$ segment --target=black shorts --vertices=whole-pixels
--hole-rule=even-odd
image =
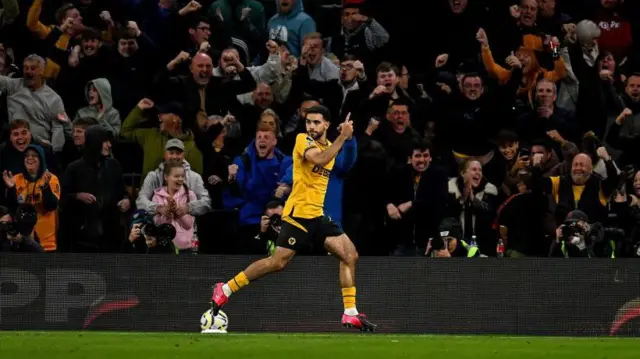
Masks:
[[[278,246],[294,250],[298,252],[305,252],[312,253],[316,252],[324,247],[324,243],[327,237],[334,237],[342,235],[344,233],[338,225],[325,216],[308,219],[295,217],[288,217],[298,225],[291,224],[287,220],[283,220],[280,233],[275,244]]]

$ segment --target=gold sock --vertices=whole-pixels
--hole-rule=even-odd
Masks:
[[[344,305],[345,310],[348,309],[355,308],[356,306],[356,288],[354,287],[351,287],[347,288],[342,288],[343,303]]]
[[[249,280],[247,277],[244,272],[240,272],[240,273],[227,283],[227,284],[232,291],[234,293],[238,291],[243,287],[249,284]]]

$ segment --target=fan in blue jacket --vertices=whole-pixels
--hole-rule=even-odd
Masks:
[[[342,197],[344,180],[356,162],[357,156],[357,143],[355,137],[346,141],[336,157],[334,166],[330,176],[324,203],[324,212],[326,216],[330,217],[333,222],[342,226]],[[292,174],[292,166],[289,166],[284,177],[282,178],[281,183],[291,186],[293,181]]]
[[[239,225],[254,225],[259,224],[267,203],[274,198],[274,193],[284,175],[287,168],[291,166],[292,160],[290,156],[285,156],[279,149],[274,149],[274,156],[270,158],[259,159],[254,139],[249,145],[243,154],[235,158],[233,162],[238,168],[235,180],[223,193],[223,202],[225,209],[239,209]]]

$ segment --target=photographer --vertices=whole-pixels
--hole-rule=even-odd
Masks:
[[[450,217],[443,219],[439,226],[439,231],[435,237],[429,239],[425,253],[425,256],[435,258],[465,257],[469,258],[482,257],[488,256],[481,254],[478,245],[463,239],[463,229],[461,224],[456,218]]]
[[[34,208],[29,205],[20,205],[16,211],[15,215],[12,217],[6,207],[0,206],[0,252],[24,252],[41,253],[45,251],[38,242],[32,238],[31,234],[37,221],[37,214]]]
[[[589,223],[589,218],[585,212],[578,210],[574,210],[569,213],[565,219],[563,224],[556,229],[556,239],[550,249],[549,256],[557,256],[559,253],[566,258],[575,257],[586,257],[590,258],[597,257],[607,257],[614,258],[615,245],[609,241],[605,241],[606,232],[600,223]]]
[[[252,253],[262,251],[263,253],[265,248],[270,256],[275,250],[275,244],[278,234],[279,236],[282,219],[281,219],[283,207],[280,201],[275,200],[268,203],[266,207],[265,214],[261,217],[260,232],[256,237],[257,241],[255,248],[250,249]]]
[[[170,224],[164,224],[157,226],[154,223],[153,217],[148,215],[144,210],[138,210],[133,216],[131,232],[130,231],[129,240],[133,246],[133,252],[143,254],[166,254],[170,253],[177,254],[179,253],[173,242],[176,235],[176,229]]]

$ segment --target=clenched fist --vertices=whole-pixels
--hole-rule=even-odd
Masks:
[[[232,183],[233,182],[234,182],[237,176],[238,170],[239,169],[238,165],[234,164],[228,166],[228,182]]]
[[[439,68],[446,65],[448,61],[449,55],[445,53],[440,55],[436,58],[435,67],[438,68]]]
[[[488,46],[488,37],[484,29],[482,28],[480,28],[477,33],[476,36],[477,41],[479,42],[481,46]]]
[[[633,116],[633,112],[631,109],[627,108],[625,108],[616,119],[616,123],[619,125],[621,125],[624,121],[626,119],[632,116]]]
[[[146,110],[151,108],[154,106],[154,102],[152,100],[145,98],[146,99],[142,99],[136,106],[142,110]]]

